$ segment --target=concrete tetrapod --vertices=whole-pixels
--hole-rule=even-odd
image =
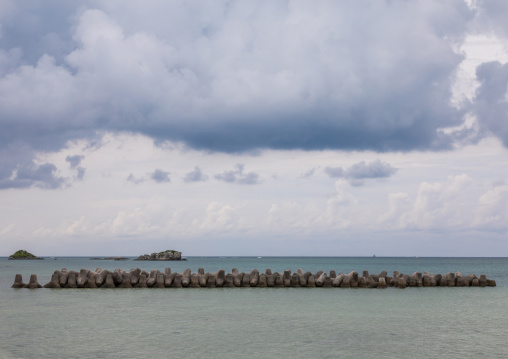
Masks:
[[[25,285],[24,289],[25,288],[34,289],[38,288],[42,288],[42,285],[39,284],[37,279],[37,275],[33,274],[30,277],[29,283]]]
[[[215,274],[212,274],[208,272],[204,274],[207,276],[206,287],[209,288],[215,288],[216,286],[216,281],[217,279]]]
[[[165,279],[164,282],[164,286],[167,288],[169,288],[173,286],[174,281],[177,274],[178,273],[166,273]]]
[[[68,275],[67,282],[65,286],[65,288],[77,288],[76,278],[78,273],[74,272],[75,271],[70,271]]]
[[[68,273],[66,268],[62,268],[62,270],[60,271],[55,271],[58,273],[59,277],[59,281],[60,287],[64,288],[67,284],[68,278],[69,273]]]
[[[15,280],[13,286],[12,284],[12,288],[24,288],[26,284],[23,282],[22,275],[20,274],[16,274],[15,276]]]
[[[122,278],[122,283],[117,286],[119,288],[131,288],[133,287],[131,281],[131,273],[127,273],[124,271],[121,272]]]
[[[106,279],[101,287],[102,288],[115,288],[115,284],[113,280],[112,274],[110,273],[108,273],[106,277]]]
[[[235,267],[230,274],[221,269],[214,273],[207,272],[201,267],[196,274],[187,268],[183,273],[172,273],[170,268],[166,268],[164,273],[154,269],[149,272],[138,269],[132,269],[128,272],[117,267],[114,271],[98,268],[94,271],[82,268],[80,272],[63,270],[55,270],[45,288],[144,288],[148,287],[159,288],[211,288],[252,287],[274,288],[281,287],[291,288],[308,287],[373,288],[381,288],[394,287],[398,288],[417,287],[467,287],[471,286],[482,287],[496,287],[496,280],[488,279],[484,273],[479,276],[472,274],[465,276],[458,272],[449,272],[444,275],[425,272],[415,272],[411,275],[394,271],[394,277],[389,277],[384,270],[378,275],[363,271],[361,278],[355,270],[347,274],[330,271],[330,275],[323,271],[319,271],[313,274],[309,271],[305,272],[300,268],[294,273],[286,269],[282,274],[266,269],[265,273],[260,274],[258,270],[254,269],[248,273],[240,272]],[[32,275],[28,284],[23,283],[21,274],[16,274],[12,288],[41,288],[36,275]]]

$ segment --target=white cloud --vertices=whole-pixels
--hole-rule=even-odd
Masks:
[[[80,218],[74,221],[63,231],[65,235],[83,235],[91,232],[90,222],[87,220],[85,216],[81,216]]]
[[[209,204],[206,210],[206,216],[204,220],[201,225],[201,228],[205,230],[216,231],[222,232],[231,230],[235,228],[238,220],[237,215],[237,211],[238,209],[226,204],[216,203],[218,202],[214,202]]]
[[[478,201],[478,205],[475,207],[473,224],[475,227],[498,230],[506,230],[508,221],[508,185],[501,183],[496,185],[490,190],[481,196]]]
[[[400,229],[405,227],[403,214],[410,212],[411,207],[411,203],[409,197],[407,193],[397,192],[399,193],[390,193],[389,196],[388,207],[388,211],[380,215],[379,220],[381,223],[389,225]]]
[[[110,228],[111,234],[118,236],[146,235],[157,230],[158,226],[153,223],[153,219],[146,213],[146,211],[140,208],[137,208],[130,212],[123,211],[119,213],[113,220]]]
[[[379,216],[379,221],[400,229],[435,230],[456,230],[477,229],[479,223],[474,218],[474,212],[478,210],[477,201],[479,196],[478,189],[478,183],[466,174],[450,176],[446,182],[422,182],[419,186],[416,197],[412,198],[406,193],[393,193],[389,195],[388,211]],[[480,203],[484,201],[485,194],[480,199]]]

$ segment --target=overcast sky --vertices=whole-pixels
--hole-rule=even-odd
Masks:
[[[508,256],[508,29],[506,0],[322,1],[243,0],[191,1],[134,1],[0,0],[0,257],[24,248],[38,255],[136,255],[177,248],[185,255],[436,256]]]

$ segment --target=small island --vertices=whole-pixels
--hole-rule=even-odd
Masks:
[[[145,254],[140,256],[136,259],[134,260],[153,261],[162,261],[183,260],[187,260],[184,258],[182,258],[182,253],[178,251],[174,250],[167,250],[162,252],[149,254]]]
[[[116,257],[94,257],[89,259],[92,260],[113,260],[118,261],[127,260],[130,258],[118,256]]]
[[[7,259],[12,260],[42,260],[45,258],[38,257],[30,253],[25,250],[18,250]]]

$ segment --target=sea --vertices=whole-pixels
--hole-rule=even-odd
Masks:
[[[508,358],[508,258],[302,257],[187,257],[188,261],[156,262],[93,260],[87,257],[48,257],[39,261],[14,261],[0,258],[0,358],[187,358],[306,358],[461,358]],[[246,272],[256,269],[263,273],[267,267],[274,271],[295,270],[350,272],[367,270],[375,275],[386,269],[390,276],[393,271],[411,274],[416,271],[442,274],[459,271],[463,274],[486,274],[488,279],[496,279],[497,287],[453,287],[365,289],[329,288],[225,288],[63,289],[11,289],[16,274],[21,273],[26,284],[31,274],[37,274],[40,285],[49,282],[52,272],[65,267],[69,270],[92,269],[139,268],[149,270],[170,267],[173,272],[183,272],[187,267],[196,273],[200,267],[211,273],[223,268],[228,274],[234,268]]]

